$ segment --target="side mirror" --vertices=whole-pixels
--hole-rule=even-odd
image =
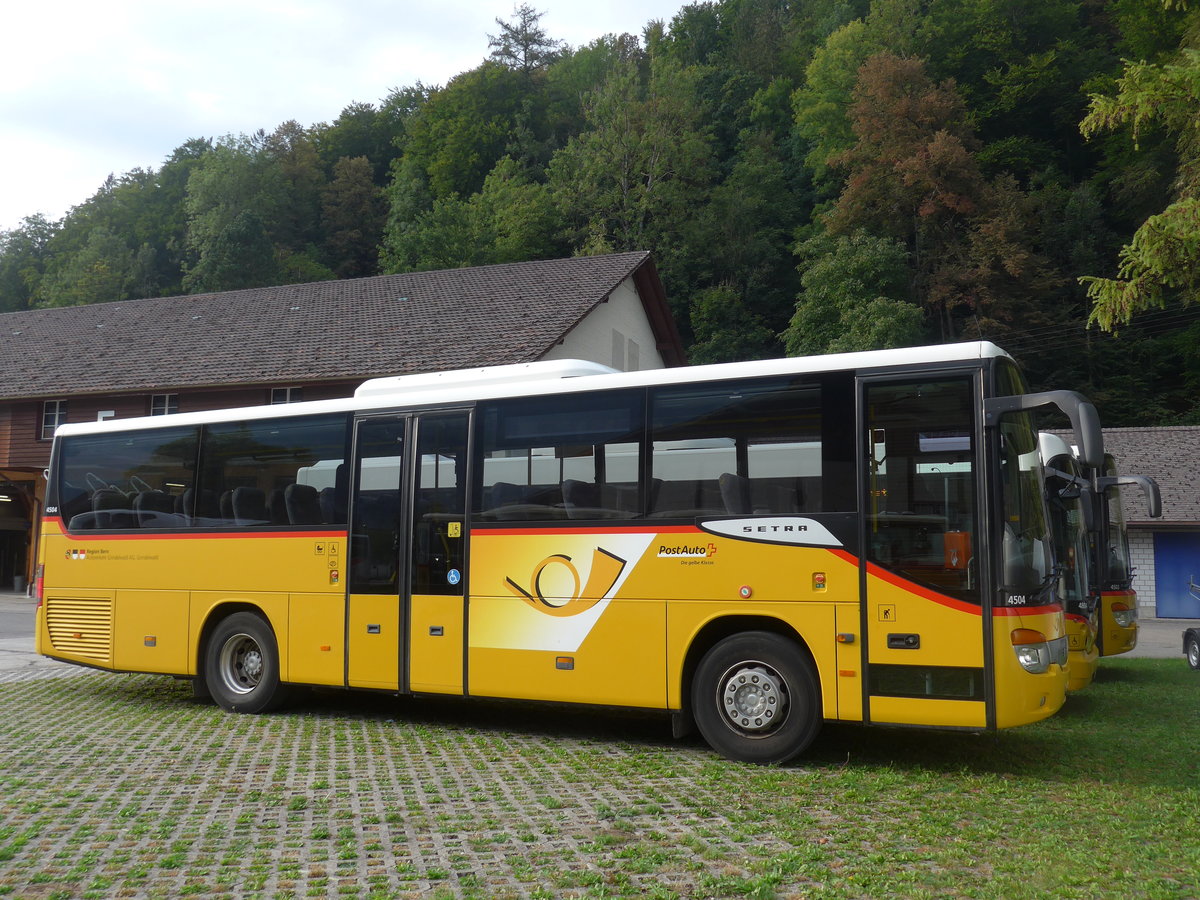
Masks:
[[[1030,394],[989,398],[984,401],[985,425],[997,426],[1001,417],[1008,412],[1031,411],[1050,406],[1056,407],[1068,416],[1072,424],[1076,445],[1079,449],[1078,458],[1082,465],[1092,468],[1099,468],[1103,463],[1104,454],[1103,439],[1099,417],[1094,405],[1078,392],[1060,390]]]

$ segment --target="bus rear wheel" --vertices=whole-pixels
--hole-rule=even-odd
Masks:
[[[770,632],[748,632],[725,638],[709,650],[702,659],[693,680],[691,698],[695,723],[708,744],[731,760],[761,764],[787,763],[806,749],[818,733],[822,720],[817,680],[802,648],[794,641]]]
[[[224,709],[234,712],[257,713],[270,711],[282,705],[287,698],[286,688],[280,681],[279,653],[274,633],[266,621],[254,613],[239,612],[226,617],[217,625],[208,641],[205,666],[205,681],[214,700]]]
[[[1185,653],[1189,666],[1193,669],[1200,670],[1200,635],[1194,631],[1189,631],[1186,643]]]

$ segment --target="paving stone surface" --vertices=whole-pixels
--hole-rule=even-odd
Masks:
[[[0,685],[0,894],[33,898],[230,896],[235,897],[424,897],[721,896],[705,881],[747,874],[790,846],[762,823],[747,821],[727,805],[731,786],[711,773],[726,767],[698,742],[673,742],[665,719],[458,702],[433,703],[375,695],[322,692],[277,715],[239,717],[193,701],[187,685],[161,676],[83,674],[68,677],[56,671]]]

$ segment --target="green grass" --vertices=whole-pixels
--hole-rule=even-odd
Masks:
[[[788,768],[758,768],[726,762],[695,741],[672,742],[665,719],[582,710],[404,700],[326,691],[279,715],[240,718],[191,701],[189,689],[165,677],[95,675],[0,685],[0,898],[180,897],[748,897],[1194,898],[1200,896],[1200,677],[1178,660],[1106,660],[1097,681],[1050,721],[992,736],[828,726],[806,756]]]

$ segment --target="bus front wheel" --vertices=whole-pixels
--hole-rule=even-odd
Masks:
[[[723,639],[706,653],[696,671],[691,693],[692,709],[696,724],[706,741],[721,754],[732,760],[762,764],[784,763],[801,753],[817,735],[822,721],[817,680],[802,648],[794,641],[770,632],[746,632]]]
[[[280,681],[279,653],[274,633],[266,621],[254,613],[238,612],[223,619],[214,630],[206,647],[205,680],[213,698],[222,708],[232,712],[260,713],[278,708],[286,699],[286,688]]]

